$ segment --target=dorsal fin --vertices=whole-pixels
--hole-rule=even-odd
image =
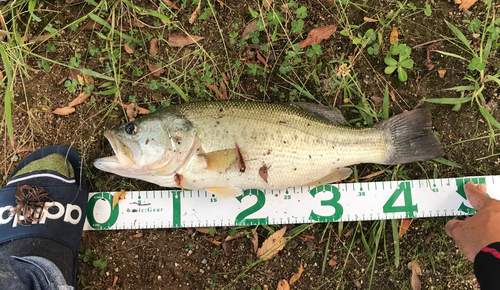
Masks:
[[[293,103],[290,105],[297,107],[306,111],[316,116],[325,121],[338,125],[346,126],[347,123],[341,113],[337,108],[332,108],[312,103],[301,102],[299,103]]]

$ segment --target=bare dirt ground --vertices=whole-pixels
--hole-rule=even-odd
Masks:
[[[10,173],[20,160],[36,148],[53,144],[70,144],[84,155],[92,191],[143,190],[160,188],[145,182],[123,178],[96,170],[91,163],[94,159],[112,154],[111,148],[103,136],[104,131],[128,120],[121,104],[133,102],[150,110],[184,101],[164,79],[171,79],[188,94],[190,101],[225,98],[205,84],[217,84],[228,78],[227,98],[272,102],[312,101],[291,83],[298,84],[323,104],[340,108],[348,120],[361,117],[358,110],[363,101],[379,111],[386,84],[391,92],[390,115],[418,107],[426,107],[432,111],[435,132],[445,146],[445,158],[461,166],[460,168],[431,162],[407,165],[395,176],[395,168],[369,180],[374,181],[408,178],[451,177],[500,174],[498,148],[490,148],[489,127],[475,103],[465,102],[459,111],[452,111],[453,105],[425,103],[428,98],[460,98],[460,92],[442,90],[451,87],[471,85],[466,76],[478,77],[479,71],[469,71],[468,62],[436,53],[433,48],[468,57],[464,49],[445,39],[456,38],[444,20],[451,22],[465,34],[474,48],[478,49],[480,42],[466,21],[486,18],[486,4],[479,2],[464,13],[451,1],[410,2],[379,1],[356,2],[342,1],[299,1],[295,2],[275,0],[270,9],[281,12],[284,20],[246,38],[247,43],[241,45],[242,36],[249,23],[260,17],[252,15],[252,10],[268,22],[268,13],[260,1],[201,1],[201,11],[192,25],[188,22],[199,1],[173,1],[182,11],[163,5],[160,11],[171,20],[167,23],[135,7],[157,11],[161,1],[108,1],[98,9],[91,2],[36,1],[34,13],[41,18],[39,23],[30,18],[27,5],[21,5],[16,12],[3,14],[8,26],[16,22],[19,35],[46,35],[48,25],[58,32],[51,38],[25,46],[8,47],[14,56],[19,49],[22,57],[13,61],[24,60],[27,74],[17,71],[12,98],[13,148],[8,137],[4,109],[1,113],[3,141],[1,156],[0,185],[4,185]],[[303,262],[304,272],[291,289],[368,289],[370,284],[372,289],[411,289],[411,271],[406,268],[409,261],[416,260],[424,271],[420,278],[423,289],[477,289],[471,263],[465,260],[444,232],[445,218],[414,220],[409,230],[400,240],[399,253],[395,253],[390,222],[385,223],[375,260],[371,258],[362,242],[361,231],[365,234],[372,250],[375,229],[383,225],[379,222],[313,224],[306,227],[301,236],[290,240],[273,260],[258,263],[252,249],[251,232],[257,230],[260,243],[270,235],[269,227],[216,228],[210,235],[192,229],[164,229],[133,231],[88,231],[83,234],[78,289],[276,289],[281,278],[289,280]],[[292,63],[287,81],[281,71],[290,45],[304,40],[311,29],[325,25],[337,25],[337,32],[320,44],[322,53],[313,57],[301,54],[302,64]],[[396,74],[384,75],[384,58],[389,50],[392,27],[398,27],[400,42],[412,48],[411,56],[415,64],[408,72],[408,81],[400,82]],[[496,120],[500,120],[498,85],[490,81],[484,88],[485,106]],[[361,37],[369,28],[377,30],[378,55],[372,55],[353,40],[353,35]],[[198,43],[175,48],[167,42],[169,34],[183,32],[205,37]],[[54,109],[66,106],[87,88],[91,90],[90,98],[68,115],[52,114]],[[245,235],[222,246],[216,246],[210,241],[241,230]],[[486,69],[494,74],[499,64],[495,43]],[[113,24],[112,29],[96,25],[92,30],[90,13]],[[361,177],[384,168],[371,165],[356,166]],[[106,76],[84,80],[79,68],[85,68]],[[164,70],[160,78],[151,74],[147,64],[159,64]],[[342,63],[353,64],[347,77],[341,78],[337,73]],[[291,33],[292,22],[301,18],[304,23],[301,33]],[[150,42],[155,36],[159,41],[158,51],[150,54]],[[363,18],[378,18],[391,21],[386,27],[380,22],[370,22]],[[349,25],[353,25],[350,38],[340,34]],[[298,17],[300,7],[306,7],[307,15]],[[430,6],[431,14],[425,15],[426,2]],[[395,265],[395,254],[400,254],[399,266]],[[133,49],[132,53],[126,52],[125,42]],[[366,126],[361,119],[354,126]],[[289,230],[298,225],[287,225]],[[7,89],[3,80],[2,91]],[[259,60],[258,53],[266,60]]]

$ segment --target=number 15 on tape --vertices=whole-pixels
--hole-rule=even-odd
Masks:
[[[111,207],[113,195],[107,192],[93,193],[89,199],[86,230],[188,227],[204,227],[246,225],[300,223],[345,221],[372,220],[463,215],[475,212],[466,199],[463,187],[467,181],[487,184],[489,193],[500,192],[500,176],[488,176],[427,180],[336,184],[313,187],[298,187],[280,191],[272,190],[246,189],[241,196],[232,198],[216,196],[204,191],[131,191],[113,210]]]

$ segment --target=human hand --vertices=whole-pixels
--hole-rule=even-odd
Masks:
[[[465,220],[449,220],[445,228],[447,234],[454,239],[458,247],[462,252],[470,261],[474,261],[475,257],[483,247],[495,242],[500,242],[500,201],[486,196],[487,187],[483,184],[476,185],[470,181],[464,187],[466,196],[470,203],[477,211],[475,215]]]

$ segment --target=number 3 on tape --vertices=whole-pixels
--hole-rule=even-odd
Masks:
[[[335,186],[331,185],[323,185],[314,188],[310,190],[310,193],[314,198],[318,192],[331,192],[333,196],[328,200],[321,200],[321,206],[329,206],[334,207],[335,211],[333,215],[327,216],[318,215],[312,209],[310,214],[309,219],[320,222],[331,222],[339,220],[343,214],[343,209],[342,204],[338,203],[341,197],[341,193]]]

